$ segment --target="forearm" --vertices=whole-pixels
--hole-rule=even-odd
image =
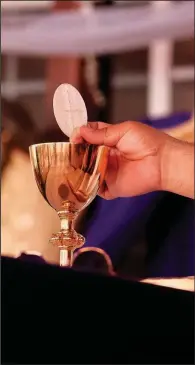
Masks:
[[[194,199],[194,144],[183,142],[178,140],[171,137],[168,137],[165,144],[162,155],[161,168],[161,182],[162,190],[168,191]]]

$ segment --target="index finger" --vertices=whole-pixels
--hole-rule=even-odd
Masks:
[[[100,128],[96,129],[87,127],[89,126],[84,126],[80,127],[80,134],[83,138],[87,142],[92,144],[103,145],[110,147],[116,147],[118,144],[123,138],[127,132],[131,129],[133,123],[127,122],[117,124],[113,125],[109,124],[100,124],[98,123],[97,127],[100,126]]]
[[[80,129],[79,127],[74,129],[72,134],[70,138],[70,141],[74,143],[84,143],[85,141],[82,135],[81,134]],[[86,127],[90,128],[94,130],[97,130],[105,128],[110,125],[110,124],[102,122],[96,121],[92,122],[88,122]]]
[[[98,121],[94,121],[96,122],[88,122],[87,125],[89,127],[96,130],[105,128],[109,126],[111,126],[111,124]]]

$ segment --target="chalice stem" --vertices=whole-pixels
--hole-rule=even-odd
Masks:
[[[69,249],[63,249],[65,248],[61,249],[60,250],[60,266],[63,267],[71,267],[73,262],[73,251]]]
[[[61,230],[57,233],[53,234],[50,240],[51,243],[59,248],[60,254],[59,259],[61,268],[62,267],[71,267],[73,263],[73,254],[75,250],[76,249],[82,247],[85,241],[83,236],[77,233],[74,229],[74,221],[77,215],[77,211],[75,212],[76,211],[70,209],[70,204],[72,203],[67,202],[66,205],[64,203],[64,210],[58,212],[58,215],[60,219],[61,226]]]

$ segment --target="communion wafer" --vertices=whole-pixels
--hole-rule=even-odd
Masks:
[[[69,84],[61,84],[56,90],[54,94],[53,101],[53,109],[56,120],[60,128],[66,136],[70,137],[74,129],[87,124],[87,112],[86,107],[84,101],[82,97],[76,88]]]

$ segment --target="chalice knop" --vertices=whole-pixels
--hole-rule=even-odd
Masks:
[[[74,222],[80,211],[90,204],[97,194],[100,187],[103,182],[107,165],[108,155],[108,148],[104,146],[100,146],[88,144],[79,144],[58,142],[56,143],[45,143],[30,146],[30,156],[36,182],[41,194],[51,207],[55,209],[60,219],[61,225],[61,229],[58,233],[54,233],[49,241],[60,249],[60,266],[72,266],[73,256],[74,250],[83,246],[85,240],[83,236],[77,233],[74,229]]]

